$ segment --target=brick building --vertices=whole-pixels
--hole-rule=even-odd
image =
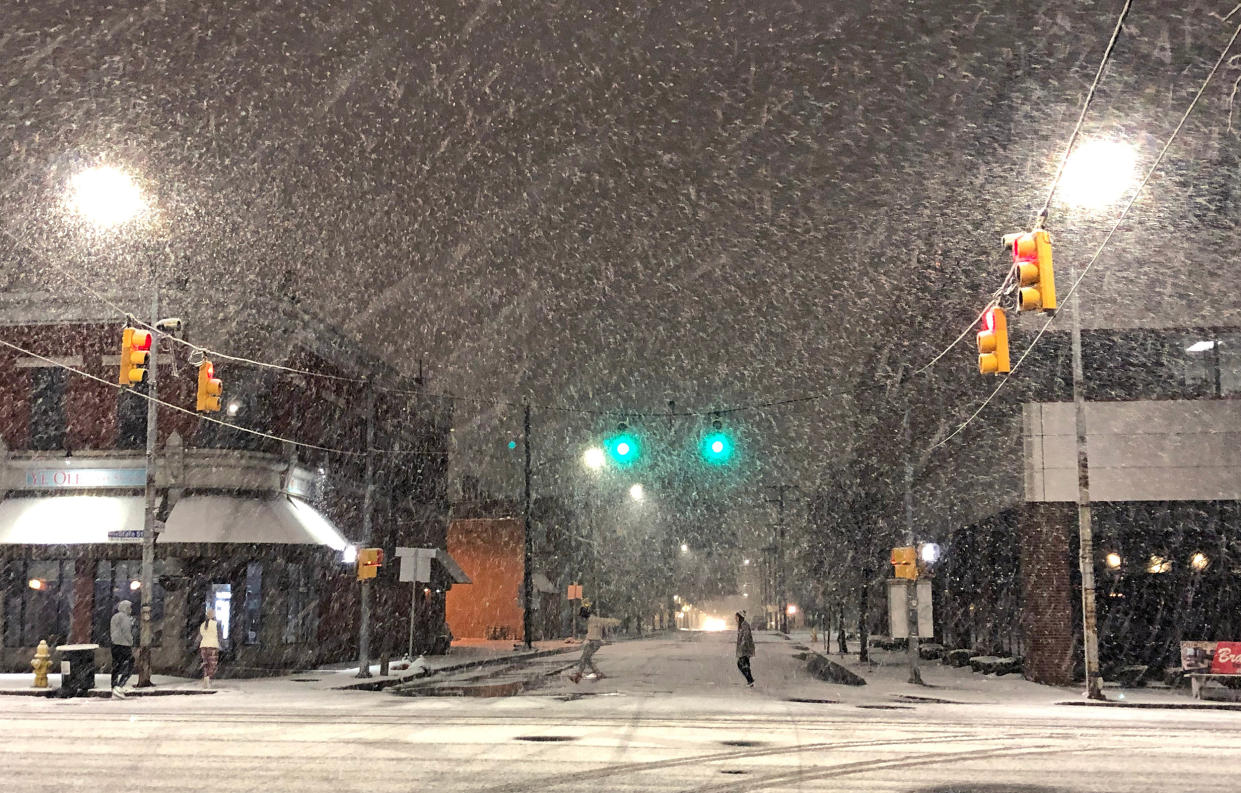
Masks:
[[[352,568],[343,562],[345,547],[361,543],[364,456],[329,453],[240,432],[226,425],[243,426],[316,446],[353,451],[365,448],[365,403],[359,383],[216,361],[217,375],[224,380],[224,427],[169,407],[159,407],[156,484],[165,503],[166,526],[157,539],[153,663],[156,670],[186,674],[194,669],[193,633],[205,605],[217,608],[225,632],[224,674],[242,674],[356,658],[356,590]],[[0,338],[50,362],[6,348],[0,351],[0,669],[24,669],[37,641],[107,643],[107,622],[119,599],[139,600],[143,501],[146,401],[115,388],[121,325],[116,317],[45,294],[11,291],[0,294]],[[397,546],[444,548],[447,513],[446,476],[451,407],[380,362],[362,357],[339,332],[293,305],[238,328],[228,349],[245,349],[246,336],[262,338],[263,358],[299,370],[374,379],[376,441],[372,543],[392,554]],[[431,648],[443,625],[443,591],[453,584],[451,571],[435,564],[432,595],[412,600],[390,565],[376,581],[372,649],[376,652],[404,650],[413,607],[419,649]],[[196,382],[187,347],[162,344],[158,398],[193,410]]]
[[[1179,663],[1179,641],[1235,639],[1241,632],[1241,399],[1241,331],[1230,327],[1087,329],[1083,334],[1087,410],[1086,416],[1100,656],[1105,676],[1121,665],[1146,664],[1152,676]],[[939,627],[946,643],[987,653],[1023,655],[1028,678],[1061,685],[1081,676],[1081,620],[1074,409],[1071,396],[1067,334],[1048,334],[1036,369],[1020,403],[1003,406],[974,427],[951,462],[966,488],[931,478],[920,488],[919,513],[929,535],[936,520],[947,552],[936,584],[940,599]],[[1021,438],[1020,445],[1005,446],[992,441],[1008,436]]]

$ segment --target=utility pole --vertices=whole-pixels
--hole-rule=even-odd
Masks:
[[[372,534],[373,493],[374,489],[374,466],[375,402],[373,386],[369,377],[365,383],[366,393],[365,407],[366,413],[365,446],[365,474],[362,514],[363,547],[370,547],[373,541]],[[357,678],[370,678],[369,663],[370,617],[370,586],[372,578],[360,581],[359,669]]]
[[[913,484],[914,463],[913,459],[911,417],[908,390],[906,404],[903,414],[903,436],[905,449],[904,460],[904,485],[905,545],[913,547],[917,546],[914,533]],[[908,626],[907,653],[909,665],[909,684],[923,685],[919,667],[918,598],[918,579],[906,579],[908,610]]]
[[[1079,525],[1079,566],[1081,581],[1083,628],[1084,664],[1088,699],[1106,700],[1102,690],[1099,663],[1092,527],[1084,388],[1084,371],[1081,336],[1080,299],[1078,292],[1073,290],[1071,313],[1071,334],[1078,490],[1077,498]],[[1070,283],[1076,283],[1076,267],[1070,267]]]
[[[532,589],[533,539],[531,529],[531,452],[530,441],[531,411],[529,403],[524,405],[523,424],[524,473],[523,536],[524,534],[523,590],[523,631],[525,647],[529,650],[532,646],[532,635],[533,623],[532,616],[533,594]]]
[[[788,633],[787,595],[783,554],[785,527],[785,495],[789,490],[793,490],[796,486],[784,484],[771,487],[777,493],[775,498],[769,499],[769,503],[773,503],[777,505],[778,514],[776,532],[775,553],[775,597],[778,611],[777,622],[780,632]]]
[[[157,415],[158,333],[150,334],[150,346],[147,370],[147,383],[148,389],[145,454],[145,504],[142,543],[139,650],[137,687],[150,687],[152,670],[152,618],[154,575],[155,533],[157,491],[156,486],[156,457],[158,437]],[[158,327],[159,319],[159,291],[157,280],[152,301],[151,313],[153,326]],[[158,273],[157,268],[153,268],[153,273]]]

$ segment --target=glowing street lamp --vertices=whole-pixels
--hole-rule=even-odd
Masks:
[[[630,497],[635,501],[643,501],[645,497],[644,489],[642,483],[635,483],[630,487],[629,492]]]
[[[1085,209],[1101,209],[1115,203],[1128,191],[1135,181],[1137,154],[1131,145],[1115,140],[1098,139],[1088,141],[1075,148],[1067,161],[1057,192],[1059,199],[1065,203]]]
[[[588,469],[597,470],[601,469],[605,462],[605,454],[602,448],[596,447],[587,448],[583,455],[583,463]]]
[[[122,224],[134,218],[146,209],[146,203],[138,187],[127,173],[110,166],[97,166],[78,173],[70,181],[69,204],[76,212],[98,228],[111,228]]]

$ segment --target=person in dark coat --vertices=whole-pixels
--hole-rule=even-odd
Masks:
[[[738,626],[736,644],[737,666],[745,678],[749,687],[754,687],[754,679],[752,675],[750,659],[755,655],[755,646],[750,626],[746,620],[743,612],[737,612],[736,617]]]

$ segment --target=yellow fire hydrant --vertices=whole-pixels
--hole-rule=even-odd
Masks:
[[[36,650],[35,655],[31,662],[32,667],[35,675],[34,687],[39,688],[44,688],[48,687],[48,672],[52,664],[50,657],[50,650],[46,640],[41,640]]]

